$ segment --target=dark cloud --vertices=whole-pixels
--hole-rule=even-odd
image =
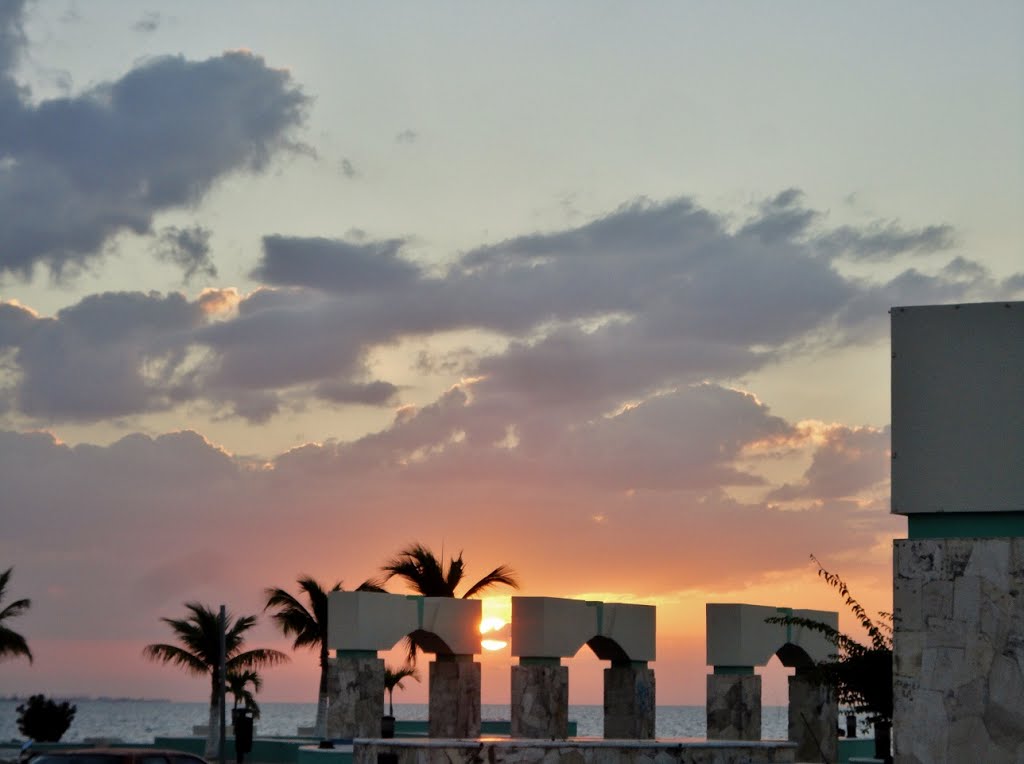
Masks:
[[[813,245],[828,258],[843,257],[858,261],[880,261],[904,254],[930,254],[950,249],[956,244],[953,227],[946,225],[934,225],[914,230],[907,230],[892,222],[884,224],[874,224],[865,229],[842,226],[817,237]]]
[[[398,256],[404,241],[394,240],[365,243],[353,243],[340,240],[275,236],[266,236],[263,240],[263,256],[252,276],[272,285],[302,286],[327,290],[343,294],[373,293],[413,285],[420,276],[419,268]]]
[[[106,293],[85,298],[80,303],[60,311],[54,318],[37,317],[8,304],[0,313],[0,338],[12,353],[19,374],[12,391],[18,410],[46,421],[58,419],[91,420],[164,409],[189,396],[187,379],[180,376],[192,330],[204,321],[201,308],[180,295],[159,296],[153,293]]]
[[[764,244],[772,244],[780,242],[790,242],[803,236],[808,229],[821,215],[815,211],[802,207],[803,193],[799,189],[791,188],[760,204],[760,214],[741,228],[740,235],[757,236]]]
[[[412,144],[418,140],[419,134],[415,131],[411,129],[406,129],[396,134],[395,139],[396,143]]]
[[[10,306],[0,318],[15,347],[9,361],[20,378],[12,405],[41,419],[92,418],[157,410],[190,401],[207,401],[220,413],[262,423],[310,395],[335,403],[390,405],[402,402],[396,380],[378,378],[369,366],[373,352],[400,341],[458,331],[483,331],[501,338],[459,353],[458,370],[479,380],[472,387],[478,399],[509,413],[501,427],[532,419],[537,412],[589,420],[630,402],[699,382],[733,380],[804,349],[871,341],[885,335],[889,306],[1003,297],[1010,292],[977,263],[962,257],[931,270],[909,269],[890,279],[874,281],[846,276],[820,255],[802,220],[815,219],[816,235],[825,235],[818,213],[799,214],[800,193],[790,189],[763,203],[761,218],[732,231],[725,219],[686,199],[632,202],[599,219],[564,230],[522,236],[467,251],[443,274],[425,272],[408,256],[406,242],[267,236],[254,276],[269,285],[241,299],[225,291],[190,302],[181,297],[135,296],[145,304],[181,303],[193,318],[161,328],[118,315],[124,298],[104,298],[86,324],[72,322],[92,301],[73,306],[52,319],[36,319]],[[165,234],[186,269],[205,261],[208,247],[203,229],[169,229]],[[24,337],[25,321],[37,328]]]
[[[5,0],[0,6],[0,78],[8,78],[18,59],[26,43],[26,39],[23,26],[24,11],[27,5],[27,0]]]
[[[213,232],[201,226],[183,228],[172,226],[160,230],[155,251],[158,258],[169,262],[182,269],[184,281],[189,282],[195,275],[200,274],[211,277],[216,277],[217,271],[210,254],[210,239]]]
[[[1009,297],[1024,291],[1024,273],[1017,273],[1003,280],[1001,287]]]
[[[334,403],[345,404],[359,404],[379,406],[386,405],[395,402],[399,390],[396,386],[390,383],[378,380],[370,383],[360,384],[349,382],[325,382],[316,386],[315,392],[318,397]]]
[[[95,257],[105,242],[120,231],[147,232],[157,212],[196,202],[220,177],[237,170],[262,171],[274,153],[290,145],[289,134],[302,120],[306,99],[286,72],[268,67],[261,57],[234,51],[199,63],[172,56],[147,61],[116,81],[96,86],[80,95],[31,103],[6,76],[7,89],[0,92],[0,153],[6,160],[0,167],[0,215],[6,223],[0,230],[0,270],[28,276],[40,262],[55,272]],[[0,18],[0,71],[9,72],[21,45],[21,3],[5,3]]]

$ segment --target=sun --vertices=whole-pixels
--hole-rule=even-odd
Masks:
[[[507,597],[490,597],[482,599],[482,617],[479,628],[482,637],[481,646],[484,650],[493,651],[500,650],[508,646],[509,626],[509,621],[511,609],[511,599]]]

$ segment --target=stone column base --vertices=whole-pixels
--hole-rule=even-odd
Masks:
[[[838,760],[838,704],[834,689],[801,674],[799,670],[796,675],[789,677],[789,696],[788,739],[798,744],[796,759],[801,762],[821,762],[830,763]]]
[[[761,703],[761,676],[754,674],[709,674],[707,678],[707,739],[712,740],[739,740],[752,741],[761,739],[762,708]]]
[[[383,713],[384,685],[384,661],[377,657],[376,653],[349,655],[339,652],[337,659],[331,663],[329,687],[330,699],[327,717],[327,736],[333,738],[379,737],[381,733],[381,720]]]
[[[471,655],[447,656],[439,654],[429,666],[429,737],[434,738],[479,738],[481,727],[481,664],[473,660]]]
[[[518,738],[566,739],[568,735],[568,668],[561,665],[559,659],[552,659],[552,662],[519,664],[511,667],[511,737]]]
[[[644,664],[613,665],[604,670],[604,739],[653,739],[655,735],[655,680],[654,671]]]
[[[894,541],[894,702],[893,741],[896,762],[982,762],[995,764],[1024,762],[1024,537],[984,538],[912,538]]]

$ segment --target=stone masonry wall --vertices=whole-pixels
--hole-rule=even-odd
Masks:
[[[761,677],[755,674],[743,675],[730,675],[708,674],[707,679],[706,710],[707,726],[707,736],[709,740],[760,740],[761,736],[762,710],[761,701]]]
[[[516,665],[511,667],[511,736],[523,738],[565,739],[568,735],[568,667],[560,665]]]
[[[896,540],[894,560],[894,744],[896,764],[934,764],[972,762],[991,764],[1024,762],[1024,538],[978,538]]]
[[[788,764],[795,761],[795,744],[788,742],[695,741],[691,742],[619,741],[571,741],[489,740],[475,741],[394,739],[390,740],[361,740],[354,742],[353,764],[376,764],[383,760],[399,764],[479,764],[484,761],[493,764]]]
[[[655,735],[656,710],[655,673],[645,664],[637,665],[613,666],[604,670],[604,737],[608,739],[653,739]]]
[[[481,664],[468,658],[464,660],[446,660],[444,656],[440,656],[429,665],[429,736],[440,738],[474,738],[480,736],[481,724]]]
[[[815,681],[814,677],[804,676],[799,672],[789,678],[788,739],[798,743],[797,758],[799,762],[834,762],[838,760],[838,702],[833,688]]]
[[[384,691],[384,661],[374,656],[361,657],[339,656],[331,665],[329,680],[330,701],[327,718],[327,735],[333,738],[375,737],[380,736]]]

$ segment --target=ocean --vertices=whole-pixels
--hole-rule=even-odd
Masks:
[[[189,736],[193,726],[207,724],[208,707],[205,703],[143,700],[76,699],[77,713],[72,725],[63,738],[63,742],[80,742],[90,738],[116,738],[123,742],[151,743],[156,736]],[[315,718],[316,704],[260,702],[261,716],[256,723],[256,736],[294,736],[299,726],[311,726]],[[658,706],[656,716],[656,734],[658,738],[706,737],[705,707],[701,706]],[[580,737],[600,737],[603,732],[603,708],[599,705],[572,705],[569,718],[577,722]],[[762,712],[762,739],[785,739],[787,735],[787,709],[783,706],[764,706]],[[17,728],[17,700],[0,700],[0,743],[24,740]],[[395,703],[395,717],[401,720],[427,720],[427,704],[403,704]],[[484,704],[481,717],[486,720],[509,720],[509,706]]]

